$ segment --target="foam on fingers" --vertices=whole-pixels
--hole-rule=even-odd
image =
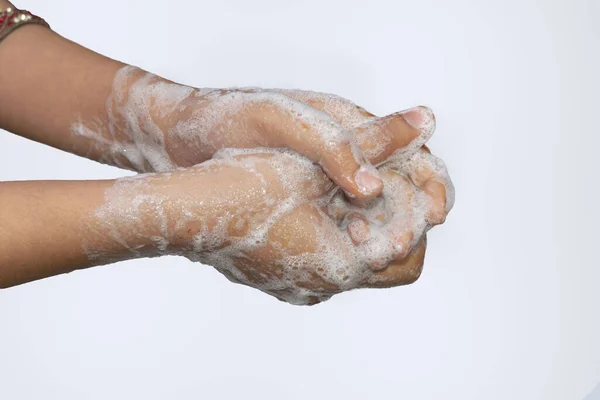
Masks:
[[[342,98],[309,92],[266,91],[259,89],[195,89],[168,82],[131,66],[117,72],[112,95],[107,102],[108,122],[78,121],[72,131],[102,149],[105,162],[154,173],[119,180],[106,192],[105,203],[94,213],[97,238],[84,238],[84,247],[92,260],[107,262],[108,248],[118,246],[133,257],[173,254],[213,266],[231,281],[256,288],[292,304],[313,304],[329,299],[334,294],[364,286],[386,286],[408,282],[416,273],[426,231],[443,219],[454,203],[454,189],[442,161],[420,149],[433,132],[436,123],[431,110],[420,106],[379,120]],[[315,163],[320,163],[345,189],[356,184],[356,195],[382,194],[360,202],[344,194]],[[361,146],[371,160],[382,154],[395,140],[397,145],[389,161],[376,169],[367,162]],[[355,143],[349,132],[359,124],[368,134]],[[296,150],[268,149],[257,146],[289,146]],[[407,132],[406,137],[394,137],[396,132]],[[442,188],[445,193],[445,202],[439,201]]]

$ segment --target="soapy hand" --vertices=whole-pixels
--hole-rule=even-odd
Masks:
[[[107,217],[120,207],[127,210],[128,204],[115,205],[135,186],[137,210],[121,217],[129,231],[112,230],[110,234],[127,248],[140,255],[179,254],[213,265],[232,280],[256,287],[286,301],[303,304],[321,301],[336,293],[358,287],[385,287],[410,282],[418,277],[425,250],[425,233],[432,226],[443,222],[453,202],[452,186],[442,162],[430,154],[424,144],[434,131],[435,121],[430,109],[419,107],[379,118],[347,100],[333,95],[304,91],[248,89],[196,89],[174,83],[132,67],[125,67],[114,78],[113,92],[107,101],[108,122],[91,126],[81,123],[74,125],[74,132],[99,146],[105,162],[142,171],[174,171],[169,173],[122,180],[105,206]],[[271,148],[287,148],[295,151],[279,151]]]
[[[377,171],[369,162],[353,140],[357,131],[367,129],[379,131],[393,129],[403,131],[414,140],[418,134],[420,142],[413,142],[413,151],[424,143],[433,131],[433,123],[422,125],[422,121],[431,121],[428,108],[420,108],[391,115],[371,125],[374,116],[350,102],[336,96],[311,92],[255,89],[197,89],[174,83],[133,67],[125,67],[117,72],[113,84],[113,91],[107,101],[107,118],[106,122],[82,121],[73,125],[73,131],[79,138],[89,138],[90,154],[101,154],[101,161],[142,172],[166,171],[179,167],[188,167],[208,160],[219,150],[226,148],[287,148],[295,151],[321,166],[330,179],[352,196],[365,199],[376,197],[382,191],[382,183]],[[389,140],[384,133],[378,136],[383,140]]]
[[[359,204],[347,198],[319,167],[297,153],[270,149],[226,150],[217,153],[214,159],[194,167],[122,180],[107,196],[107,203],[98,215],[110,235],[141,255],[177,254],[214,266],[231,280],[251,286],[294,304],[313,304],[327,299],[336,293],[360,287],[388,287],[413,282],[420,275],[425,249],[425,232],[432,226],[443,221],[452,204],[452,187],[443,164],[424,149],[408,150],[419,135],[407,140],[404,132],[387,128],[388,140],[380,139],[381,129],[365,128],[357,131],[357,142],[376,161],[381,154],[403,155],[380,167],[385,186],[381,197]],[[432,197],[426,189],[432,185],[443,191],[443,196]],[[131,209],[130,203],[135,205],[133,211],[120,215],[121,210]]]

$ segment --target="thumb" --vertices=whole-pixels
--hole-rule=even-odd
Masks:
[[[280,146],[292,149],[321,166],[328,177],[353,197],[363,199],[373,198],[379,195],[383,188],[383,183],[376,168],[367,159],[354,139],[351,131],[345,128],[326,113],[279,94],[282,97],[270,96],[255,106],[260,108],[259,112],[254,114],[264,116],[259,122],[262,129],[267,133],[271,140],[267,143],[268,147],[276,147]]]
[[[414,108],[371,120],[355,128],[354,137],[358,145],[369,161],[375,165],[379,165],[391,158],[409,158],[419,150],[431,137],[435,129],[435,116],[429,108],[422,106]]]

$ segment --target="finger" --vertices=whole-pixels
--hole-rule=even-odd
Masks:
[[[393,236],[389,239],[393,242],[394,246],[394,251],[392,255],[392,259],[397,261],[401,260],[407,256],[413,247],[412,243],[414,238],[414,233],[411,231],[403,231]]]
[[[348,206],[347,200],[342,192],[337,192],[331,199],[324,207],[324,211],[331,219],[335,221],[338,226],[341,223],[350,210]]]
[[[379,119],[373,114],[358,106],[349,100],[338,96],[324,93],[296,90],[279,90],[285,95],[326,113],[345,128],[352,129],[356,141],[371,163],[376,165],[386,161],[391,155],[400,156],[400,151],[405,159],[421,147],[425,147],[425,151],[429,152],[428,148],[424,146],[435,130],[435,116],[429,108],[422,106],[396,113]]]
[[[359,213],[352,213],[348,218],[348,225],[346,229],[348,234],[352,241],[355,246],[359,245],[369,240],[371,235],[370,230],[369,224],[365,216]]]
[[[350,100],[343,98],[339,96],[325,93],[299,90],[277,90],[289,97],[308,105],[325,113],[340,124],[344,129],[353,129],[376,117],[375,115],[358,106]]]
[[[429,207],[426,216],[426,222],[432,226],[443,223],[454,202],[454,190],[446,168],[444,164],[441,160],[434,156],[427,149],[421,151],[414,156],[406,166],[407,173],[412,182],[429,197]]]
[[[334,95],[316,92],[295,90],[281,90],[285,95],[306,104],[327,114],[347,129],[355,129],[354,134],[355,139],[371,163],[378,164],[382,162],[399,150],[404,149],[412,143],[410,151],[414,152],[430,138],[435,129],[435,116],[429,108],[422,106],[380,118],[344,98]],[[405,157],[410,155],[405,153]]]
[[[397,113],[386,117],[380,118],[344,98],[329,94],[307,91],[287,90],[282,92],[288,96],[324,112],[347,129],[359,129],[359,140],[365,140],[364,147],[360,144],[361,150],[377,153],[377,148],[384,153],[377,160],[378,153],[369,159],[373,164],[383,161],[397,150],[403,148],[419,136],[423,135],[422,142],[426,142],[433,133],[435,126],[435,117],[429,108],[423,106]],[[389,147],[376,145],[382,142],[388,143]]]
[[[385,269],[375,272],[368,278],[363,287],[378,288],[387,288],[414,283],[420,277],[423,267],[426,248],[426,238],[424,235],[419,243],[405,258],[389,263]]]
[[[419,196],[415,187],[406,176],[386,166],[381,173],[384,183],[383,199],[385,200],[385,208],[391,216],[384,221],[383,225],[379,226],[377,232],[365,246],[365,254],[369,256],[366,260],[370,268],[375,271],[382,269],[392,260],[400,260],[407,256],[426,229],[422,214],[418,213]],[[369,218],[372,222],[374,218]]]
[[[384,184],[383,196],[367,201],[363,206],[358,206],[344,199],[343,204],[328,210],[330,215],[342,216],[342,220],[336,220],[340,227],[346,231],[352,242],[356,246],[361,258],[371,270],[376,271],[385,268],[390,261],[405,257],[419,239],[425,227],[423,222],[417,228],[413,211],[414,205],[412,199],[415,193],[415,188],[408,178],[387,166],[384,166],[381,172]]]
[[[282,95],[274,95],[270,94],[257,103],[258,111],[254,114],[259,116],[255,123],[259,129],[265,132],[270,139],[265,145],[271,147],[286,147],[294,150],[320,165],[328,176],[343,189],[352,196],[365,199],[376,197],[382,190],[383,184],[376,169],[368,162],[360,150],[351,139],[350,133],[339,124],[324,113]]]
[[[429,210],[426,215],[426,222],[432,226],[438,225],[444,223],[447,215],[446,210],[446,189],[443,184],[434,180],[427,180],[422,187],[423,191],[431,198]]]
[[[391,158],[400,158],[407,159],[415,153],[429,140],[435,129],[435,118],[433,112],[427,107],[422,106],[368,121],[354,130],[354,136],[361,150],[372,164],[378,165]]]

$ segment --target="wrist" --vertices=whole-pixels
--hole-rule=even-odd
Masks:
[[[114,181],[23,181],[21,182],[3,182],[0,186],[0,230],[0,287],[7,287],[30,281],[106,263],[131,258],[131,254],[123,251],[123,246],[116,242],[108,240],[107,230],[98,220],[94,211],[104,203],[104,194],[112,185]]]
[[[104,203],[91,214],[96,238],[88,253],[95,258],[114,257],[118,259],[167,255],[183,255],[202,261],[202,257],[246,236],[255,228],[262,225],[267,221],[273,210],[282,201],[283,191],[273,174],[275,174],[265,158],[258,157],[251,159],[245,158],[241,162],[231,159],[212,160],[191,168],[181,169],[166,173],[144,174],[116,180],[104,191]]]
[[[181,143],[172,143],[171,132],[176,131],[180,113],[185,109],[184,102],[188,97],[193,96],[195,89],[171,82],[133,66],[123,66],[115,72],[112,80],[110,93],[107,98],[105,112],[99,119],[100,124],[85,120],[75,126],[74,131],[81,136],[88,136],[105,150],[101,161],[139,172],[156,172],[169,171],[181,166],[190,166],[178,162],[171,149]]]
[[[179,171],[172,173],[150,173],[117,179],[110,182],[103,191],[103,202],[89,213],[89,221],[82,236],[86,238],[84,245],[85,252],[94,265],[127,259],[179,254],[186,248],[192,246],[193,237],[204,223],[204,211],[203,206],[205,202],[212,203],[207,196],[200,197],[196,192],[193,199],[185,193],[191,189],[189,184],[185,184],[186,178],[181,176],[184,172]],[[201,176],[193,182],[200,187],[205,187]]]

